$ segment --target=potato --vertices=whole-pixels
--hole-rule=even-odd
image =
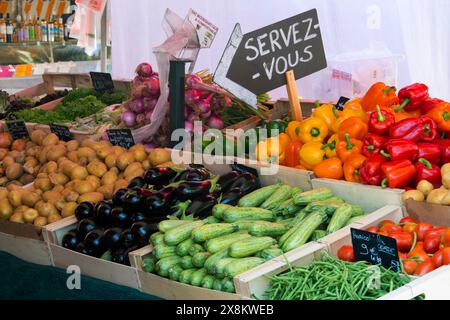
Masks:
[[[138,177],[140,177],[144,175],[145,171],[143,168],[137,168],[136,170],[132,171],[130,171],[126,176],[124,173],[124,176],[125,180],[130,181],[135,178]]]
[[[66,202],[61,211],[61,216],[64,218],[71,216],[73,216],[78,205],[76,202]]]
[[[59,139],[57,135],[53,133],[49,133],[42,141],[42,145],[45,147],[46,146],[50,146],[57,145],[59,143]]]
[[[41,202],[40,204],[35,207],[38,212],[40,216],[47,217],[52,214],[58,214],[58,211],[56,207],[52,203],[46,202]]]
[[[156,148],[152,150],[151,150],[150,154],[148,158],[153,166],[157,166],[163,163],[171,161],[171,155],[169,151],[163,148]]]
[[[66,203],[66,202],[62,197],[61,199],[55,202],[54,204],[55,208],[59,211],[57,212],[61,212],[63,208]]]
[[[11,216],[13,213],[13,208],[9,202],[8,199],[3,199],[1,200],[0,201],[0,220],[8,220]]]
[[[104,185],[114,185],[118,178],[116,173],[112,171],[107,171],[103,176],[101,180],[101,184]]]
[[[0,188],[0,200],[5,199],[7,199],[8,195],[8,193],[9,193],[7,189],[3,188]]]
[[[39,173],[36,177],[38,179],[48,178],[48,174],[44,172]]]
[[[67,142],[66,146],[68,151],[70,152],[75,151],[79,148],[80,144],[77,140],[72,140],[68,142]]]
[[[440,189],[435,189],[430,192],[427,198],[427,202],[429,203],[436,204],[441,204],[443,205],[447,196],[449,191],[447,189],[443,188],[438,188]]]
[[[417,190],[421,192],[426,198],[430,192],[434,189],[434,187],[429,181],[425,180],[421,180],[418,184],[417,186]]]
[[[94,140],[90,139],[86,139],[82,141],[81,146],[82,147],[87,147],[91,148],[93,144],[97,143]]]
[[[127,180],[123,179],[119,179],[121,180],[117,180],[114,185],[114,192],[115,192],[120,189],[127,188],[128,184],[129,184]]]
[[[142,165],[145,170],[147,170],[151,168],[151,165],[150,160],[146,159],[147,160],[142,161]]]
[[[35,147],[27,148],[25,151],[25,155],[31,157],[35,158],[41,151],[43,149],[39,146],[33,146]]]
[[[49,202],[56,202],[63,198],[60,192],[55,191],[51,190],[44,192],[44,193],[42,197],[43,200]]]
[[[36,218],[33,223],[36,226],[38,226],[42,227],[48,224],[48,219],[46,217],[42,217],[40,216]]]
[[[61,166],[62,166],[63,172],[66,176],[70,177],[73,170],[75,168],[78,166],[77,164],[71,161],[66,161],[68,162],[64,162]]]
[[[411,199],[417,201],[424,201],[425,197],[423,193],[421,191],[417,190],[410,190],[403,193],[402,198],[402,199],[404,203],[407,199]]]
[[[143,169],[142,164],[139,162],[134,162],[127,167],[123,173],[125,177],[126,176],[127,176],[134,172],[138,170]]]
[[[66,188],[62,185],[57,185],[51,190],[58,193],[62,193],[62,191]]]
[[[0,151],[0,161],[2,161],[8,154],[8,150],[3,148],[1,148]]]
[[[55,185],[60,185],[64,186],[65,184],[69,182],[69,179],[65,174],[61,173],[51,173],[49,176],[49,178],[52,184]]]
[[[33,182],[34,180],[34,176],[33,176],[29,174],[25,174],[20,177],[19,182],[23,184],[23,185],[27,185]]]
[[[49,174],[57,172],[58,168],[58,164],[54,161],[50,161],[44,166],[45,168],[45,173]]]
[[[1,177],[0,180],[0,187],[2,187],[6,186],[6,185],[9,181],[10,180],[6,177]]]
[[[131,164],[136,161],[133,153],[129,152],[128,152],[119,156],[116,161],[116,165],[119,169],[123,171],[124,170]]]
[[[39,217],[39,214],[37,210],[33,209],[29,208],[31,209],[27,209],[23,214],[23,218],[26,223],[33,223],[36,218]]]
[[[9,192],[8,196],[8,200],[11,205],[16,208],[22,205],[22,191],[16,190]]]
[[[79,202],[77,203],[87,202],[91,202],[96,203],[104,200],[104,196],[102,193],[98,192],[90,192],[92,193],[87,193],[80,196],[77,201]]]
[[[101,186],[101,182],[100,178],[97,178],[99,177],[93,175],[89,175],[86,179],[86,181],[88,181],[93,185],[95,189],[94,191]]]
[[[103,194],[104,198],[108,200],[112,199],[112,198],[114,194],[114,185],[112,184],[106,184],[97,189],[97,192],[99,192]]]
[[[26,210],[30,208],[31,207],[24,205],[22,205],[14,209],[14,213],[18,213],[19,212],[24,213]]]
[[[118,176],[120,174],[120,170],[116,167],[111,167],[109,171],[114,173]]]
[[[57,213],[49,215],[47,219],[49,224],[54,223],[62,219],[62,217]]]
[[[87,158],[89,162],[90,162],[96,159],[97,156],[95,151],[91,148],[87,147],[83,147],[78,149],[78,156],[80,159],[83,158]]]
[[[47,147],[43,147],[37,157],[41,165],[43,165],[48,161],[47,158],[47,154],[51,147],[52,146],[45,146]]]
[[[39,130],[33,130],[30,135],[30,137],[31,141],[38,145],[42,145],[42,143],[44,139],[47,135],[44,131],[37,129]]]
[[[66,157],[65,156],[58,158],[56,162],[57,162],[58,166],[58,170],[59,168],[60,167],[62,163],[65,163],[63,162],[70,160]]]
[[[23,139],[17,139],[12,143],[11,150],[13,150],[22,151],[26,149],[26,145],[27,141]]]
[[[118,146],[113,146],[112,149],[115,155],[119,156],[122,155],[122,154],[127,152],[125,148]]]
[[[65,193],[64,198],[64,200],[67,202],[76,202],[78,200],[79,196],[79,194],[72,190]]]
[[[23,172],[24,172],[23,169],[22,165],[21,165],[17,163],[13,163],[9,165],[8,166],[6,169],[6,177],[11,180],[15,180],[22,176]]]
[[[136,161],[141,162],[142,162],[147,159],[147,154],[146,154],[144,146],[140,145],[134,145],[129,151],[133,153]]]
[[[67,157],[69,160],[75,163],[78,163],[79,161],[78,153],[75,149],[75,151],[72,151],[68,152]]]
[[[116,163],[118,158],[118,156],[114,154],[110,154],[105,158],[105,162],[106,166],[110,169],[114,167],[116,167]]]
[[[49,150],[47,154],[47,159],[50,161],[55,161],[59,159],[61,157],[66,156],[67,152],[67,150],[65,146],[63,145],[55,145],[57,146],[52,146]]]
[[[35,192],[24,192],[21,199],[23,204],[31,208],[35,206],[35,204],[42,198]]]
[[[107,156],[113,153],[113,151],[112,147],[105,147],[98,149],[96,152],[98,158],[102,160],[106,159]]]
[[[72,180],[68,182],[65,186],[67,188],[74,189],[75,185],[80,181],[84,181],[83,180],[77,179],[73,180]]]
[[[14,158],[8,155],[3,159],[2,163],[2,167],[5,169],[9,168],[7,167],[9,166],[15,163],[15,162]]]
[[[38,189],[42,190],[43,192],[51,190],[53,188],[53,184],[51,183],[50,179],[46,178],[39,178],[35,180],[34,185],[35,188]]]
[[[82,195],[88,193],[94,192],[96,189],[94,185],[91,182],[87,181],[79,181],[79,182],[75,184],[74,190],[79,194]]]
[[[89,162],[88,158],[84,157],[80,158],[79,159],[77,163],[79,166],[85,167]]]
[[[23,152],[13,151],[10,154],[14,159],[16,163],[23,165],[25,163],[25,159],[26,157],[24,153]]]
[[[90,162],[87,166],[88,173],[95,176],[99,178],[101,178],[108,170],[107,166],[103,163],[98,161],[92,161],[94,162]]]
[[[25,222],[23,218],[23,213],[25,212],[14,212],[12,216],[9,219],[9,221],[19,223],[23,223]]]
[[[76,167],[72,169],[70,176],[72,180],[78,179],[83,180],[89,175],[89,174],[86,168],[85,167],[77,166]]]

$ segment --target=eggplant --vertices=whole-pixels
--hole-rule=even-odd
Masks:
[[[121,247],[126,248],[128,248],[134,245],[136,240],[134,235],[131,229],[124,229],[121,235]]]
[[[83,242],[81,242],[77,245],[76,250],[76,251],[82,254],[89,255],[89,256],[93,256],[93,254],[92,250],[88,249]]]
[[[111,215],[111,222],[113,226],[124,228],[129,226],[131,224],[132,214],[127,212],[121,207],[116,207],[112,210]]]
[[[65,234],[62,240],[62,247],[63,247],[70,250],[76,250],[77,246],[80,242],[79,238],[78,240],[76,229],[72,230],[71,230],[66,234]]]
[[[142,195],[136,191],[132,190],[125,194],[123,202],[123,208],[128,211],[131,212],[135,212],[141,209],[143,205],[142,201],[143,199]]]
[[[143,222],[135,222],[131,227],[131,233],[132,231],[134,237],[134,241],[138,244],[143,246],[147,244],[151,235],[153,232],[150,224]]]
[[[108,200],[104,201],[100,201],[95,207],[95,219],[100,226],[106,226],[111,224],[111,214],[113,209],[113,205],[112,201]]]
[[[148,186],[148,185],[145,179],[141,177],[136,177],[129,182],[128,187],[129,189],[133,189],[134,190],[138,188],[147,188]]]
[[[131,219],[131,223],[141,222],[144,221],[144,223],[147,219],[146,214],[145,215],[142,211],[138,211],[133,214]]]
[[[204,218],[209,216],[213,213],[212,212],[213,207],[217,204],[217,200],[215,196],[211,194],[210,194],[203,196],[193,201],[187,209],[186,211],[186,215],[190,215],[193,214],[195,218]]]
[[[75,215],[78,221],[88,218],[94,218],[95,212],[95,207],[93,203],[89,202],[81,202],[77,207],[75,211]]]
[[[132,246],[134,247],[126,248],[120,248],[113,251],[112,250],[111,257],[112,262],[130,266],[129,255],[129,253],[138,249],[138,246]]]
[[[78,222],[77,229],[76,234],[77,232],[77,236],[80,241],[83,241],[88,233],[93,230],[97,229],[97,225],[95,221],[92,219],[86,218],[88,219],[84,219]]]
[[[260,188],[260,184],[259,180],[254,174],[250,173],[244,173],[233,182],[230,187],[230,190],[235,188],[239,188],[243,190],[245,194],[248,194]]]
[[[218,184],[220,187],[220,192],[222,192],[222,193],[230,190],[231,185],[241,176],[241,173],[237,171],[231,171],[219,177]]]
[[[143,203],[143,208],[145,208],[145,212],[148,212],[151,216],[155,213],[161,213],[165,212],[170,209],[170,208],[174,203],[176,196],[176,188],[172,187],[167,187],[155,193],[150,196],[144,198]]]
[[[179,202],[171,207],[165,216],[163,220],[167,220],[167,216],[170,216],[179,217],[186,213],[187,208],[190,206],[191,202],[192,201],[187,201],[183,202]]]
[[[206,168],[202,167],[200,168],[189,168],[183,171],[176,177],[175,181],[203,181],[207,180],[211,178],[211,174]]]
[[[120,245],[122,242],[122,231],[124,231],[120,228],[114,227],[116,228],[111,228],[106,230],[104,233],[104,240],[106,248],[111,249],[117,249]]]
[[[176,171],[169,167],[158,167],[156,168],[152,168],[148,170],[147,171],[144,176],[144,178],[145,182],[149,185],[165,185],[169,183],[172,179],[176,177],[177,173]]]
[[[247,194],[240,188],[234,188],[223,194],[222,195],[220,203],[222,204],[226,204],[234,206],[238,204],[239,200],[244,196]]]
[[[88,250],[91,250],[94,256],[99,257],[106,251],[105,240],[103,236],[104,236],[104,234],[103,230],[99,229],[95,229],[95,230],[90,231],[86,236],[83,242]]]
[[[208,181],[190,181],[182,182],[177,186],[176,191],[179,200],[184,201],[191,199],[193,199],[209,194],[211,189],[212,185],[211,181],[207,180]]]
[[[113,202],[114,206],[122,206],[123,204],[124,198],[126,194],[131,190],[129,189],[123,188],[125,189],[120,189],[115,192],[113,196]]]

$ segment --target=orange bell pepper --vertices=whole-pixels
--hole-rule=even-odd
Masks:
[[[344,109],[343,111],[339,113],[339,118],[332,124],[331,131],[335,132],[339,132],[340,125],[347,119],[352,117],[356,117],[361,119],[362,120],[366,123],[368,122],[369,117],[367,113],[363,110],[348,109]]]
[[[340,141],[345,139],[345,135],[348,134],[350,138],[353,138],[358,140],[362,140],[367,135],[368,131],[368,125],[360,118],[355,117],[351,117],[342,122],[342,123],[339,128],[339,137]]]
[[[361,102],[362,107],[366,111],[375,111],[376,105],[385,106],[391,106],[399,103],[399,99],[396,93],[396,88],[388,86],[382,82],[378,82],[373,85],[366,93]]]
[[[323,161],[316,166],[315,166],[314,170],[314,174],[319,178],[324,178],[335,179],[339,180],[342,179],[344,174],[342,165],[342,161],[338,158],[334,157],[336,158],[331,158]]]
[[[303,145],[299,140],[293,140],[286,149],[285,164],[286,166],[295,168],[296,167],[300,165],[300,151]]]
[[[366,157],[360,154],[354,154],[350,156],[349,156],[345,162],[344,165],[344,174],[346,181],[360,183],[361,181],[359,173],[359,170],[367,159]]]
[[[286,153],[286,151],[283,145],[281,145],[279,140],[276,136],[263,141],[259,142],[256,149],[256,153],[258,161],[273,163],[284,164]]]
[[[427,113],[427,117],[428,116],[434,120],[437,124],[438,125],[438,129],[443,132],[450,132],[450,103],[446,102],[441,102],[443,103],[440,103]]]
[[[355,98],[357,99],[349,100],[349,101],[345,103],[344,107],[344,111],[345,109],[356,110],[363,110],[363,108],[361,104],[362,100],[362,98]]]
[[[345,133],[345,139],[341,141],[338,143],[337,152],[338,157],[344,162],[346,161],[348,157],[354,154],[359,154],[361,153],[362,145],[363,145],[362,141],[355,139],[351,139],[349,135]]]
[[[381,107],[383,110],[383,108],[388,109],[394,112],[395,120],[397,122],[398,122],[405,119],[413,117],[418,117],[421,115],[421,111],[419,110],[411,112],[407,112],[402,109],[398,111],[397,112],[399,105],[397,104],[395,105],[393,105],[389,108],[385,107]]]
[[[295,140],[300,140],[300,127],[302,123],[301,121],[292,121],[290,122],[289,122],[287,127],[285,131],[288,134],[292,141]]]
[[[279,141],[280,144],[286,149],[288,148],[292,140],[291,139],[286,133],[280,133],[278,137]]]

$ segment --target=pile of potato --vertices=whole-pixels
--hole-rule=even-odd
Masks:
[[[143,145],[136,145],[128,150],[121,147],[111,145],[109,141],[95,141],[87,139],[80,143],[74,140],[68,142],[60,141],[54,133],[48,134],[40,130],[35,130],[30,134],[31,142],[27,144],[32,151],[25,149],[27,156],[22,169],[35,179],[32,187],[24,189],[12,183],[6,188],[0,189],[0,218],[21,223],[32,223],[39,226],[43,226],[69,216],[73,215],[78,203],[87,201],[94,202],[111,199],[116,190],[127,187],[129,181],[136,177],[142,176],[147,169],[153,166],[164,165],[170,161],[170,153],[164,149],[146,150]]]

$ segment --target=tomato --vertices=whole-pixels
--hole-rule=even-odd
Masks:
[[[427,260],[429,261],[425,261],[419,264],[414,274],[420,276],[424,275],[434,270],[436,268],[431,260]]]
[[[433,255],[432,260],[437,269],[438,268],[443,265],[443,249],[440,249]]]
[[[377,233],[378,229],[378,228],[374,226],[369,228],[365,231],[373,233]]]
[[[379,224],[379,228],[381,228],[386,225],[395,225],[395,222],[391,220],[382,220]]]
[[[399,259],[402,260],[406,260],[407,258],[407,253],[405,253],[398,251]]]
[[[338,254],[337,253],[339,259],[344,261],[353,262],[355,261],[354,252],[353,247],[349,245],[344,245],[339,249]]]
[[[389,236],[390,237],[395,239],[397,243],[397,249],[402,252],[407,252],[411,249],[413,242],[413,235],[409,233],[403,232],[397,232],[393,233],[390,233]]]
[[[411,260],[405,260],[401,263],[403,263],[403,267],[406,274],[411,275],[413,275],[416,270],[418,266],[419,265],[417,261]]]
[[[408,258],[415,258],[419,260],[421,262],[423,262],[431,260],[431,259],[428,255],[424,250],[423,248],[419,247],[416,246],[413,250],[408,253]]]
[[[379,230],[379,231],[384,232],[391,233],[402,232],[402,226],[396,225],[384,224]]]
[[[389,236],[387,232],[379,231],[378,230],[377,234],[385,236]]]
[[[407,223],[403,225],[403,232],[405,232],[413,234],[415,232],[417,232],[417,224],[415,223]]]
[[[430,224],[426,223],[419,223],[417,226],[417,240],[419,241],[423,241],[426,230],[427,231],[433,228],[434,227]]]
[[[443,249],[442,252],[443,257],[442,258],[442,265],[449,265],[450,263],[450,247],[447,247]]]
[[[409,216],[405,216],[407,217],[402,218],[399,223],[401,224],[408,223],[413,223],[417,224],[419,222],[414,218]]]
[[[440,244],[440,237],[439,235],[431,234],[426,233],[424,240],[424,248],[425,252],[430,253],[428,254],[433,254],[439,250]]]
[[[424,239],[428,236],[436,236],[440,238],[441,239],[445,233],[447,228],[445,227],[440,226],[438,227],[434,227],[433,229],[426,231],[424,235]]]
[[[450,228],[447,228],[444,233],[441,240],[443,245],[446,247],[450,247]]]
[[[416,244],[415,248],[418,248],[423,249],[424,245],[423,241],[417,241]]]

